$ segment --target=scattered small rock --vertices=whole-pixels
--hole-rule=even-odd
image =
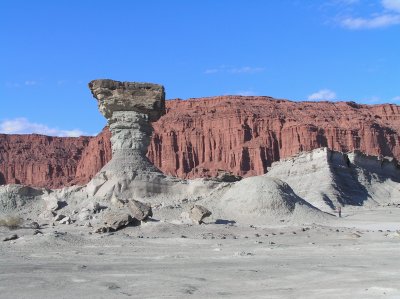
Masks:
[[[15,240],[19,238],[17,234],[13,234],[13,235],[7,237],[2,240],[4,241],[8,241]]]
[[[97,202],[90,202],[88,206],[87,205],[87,209],[90,209],[88,210],[94,213],[97,213],[103,209],[99,203]]]
[[[84,226],[91,228],[92,226],[93,225],[89,222],[88,222],[84,224],[86,225]]]
[[[45,200],[46,205],[46,209],[49,211],[53,211],[53,212],[61,208],[62,204],[61,200],[60,202],[56,197],[47,197]]]
[[[84,221],[89,220],[93,218],[92,215],[91,215],[89,210],[84,210],[86,211],[81,211],[78,216],[79,217],[77,217],[79,221]]]
[[[43,234],[43,232],[39,230],[35,230],[33,234],[34,235]]]
[[[113,228],[109,227],[101,226],[103,227],[100,227],[94,230],[96,231],[93,232],[98,233],[106,233],[113,232],[114,230]]]
[[[39,229],[40,227],[40,225],[36,222],[31,222],[29,225],[30,228],[35,229]]]
[[[233,255],[238,256],[252,256],[255,254],[253,253],[243,251],[240,251],[242,252],[237,252]]]
[[[218,172],[216,178],[218,180],[222,182],[236,182],[242,180],[242,177],[237,175],[235,175],[231,172],[226,171],[222,170],[218,170]]]
[[[361,236],[361,235],[356,233],[352,233],[351,236],[351,237],[356,238],[360,238]]]
[[[119,199],[114,195],[113,196],[111,199],[111,201],[112,205],[113,205],[118,208],[123,208],[127,202],[128,201],[126,201]]]
[[[56,215],[53,219],[53,221],[60,221],[66,217],[65,215],[60,214]]]
[[[48,220],[48,219],[52,219],[55,215],[56,217],[56,212],[47,210],[43,211],[39,216],[40,218]]]
[[[70,217],[63,217],[65,218],[61,218],[63,219],[58,222],[61,224],[68,224],[68,225],[72,223],[72,221]]]

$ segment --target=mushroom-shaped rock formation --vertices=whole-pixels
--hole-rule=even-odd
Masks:
[[[164,87],[160,85],[148,83],[122,82],[106,79],[102,80],[94,80],[89,83],[89,87],[93,95],[97,99],[99,110],[107,120],[111,133],[112,155],[112,159],[103,169],[108,174],[118,172],[128,174],[139,171],[159,172],[159,170],[150,162],[146,156],[147,149],[150,143],[152,131],[151,122],[159,119],[165,112],[165,96]]]
[[[90,81],[89,87],[93,95],[97,100],[99,109],[107,120],[111,132],[112,158],[92,180],[87,186],[88,195],[96,195],[100,197],[109,199],[113,195],[128,191],[142,194],[151,193],[161,186],[165,177],[146,157],[147,149],[150,143],[152,131],[151,122],[158,120],[165,112],[165,93],[162,85],[148,83],[122,82],[106,79]]]

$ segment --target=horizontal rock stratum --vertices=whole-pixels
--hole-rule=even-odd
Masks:
[[[166,101],[166,114],[153,124],[154,131],[147,155],[150,160],[165,173],[185,178],[212,176],[217,174],[218,169],[231,171],[235,174],[246,176],[260,175],[266,172],[271,163],[298,153],[322,147],[344,152],[358,150],[368,155],[387,156],[400,159],[400,106],[391,104],[371,105],[362,105],[351,102],[295,102],[267,97],[223,96],[208,98]],[[35,135],[8,135],[0,134],[0,184],[19,183],[35,186],[55,188],[70,185],[87,183],[111,158],[110,133],[106,127],[97,137],[64,138]]]

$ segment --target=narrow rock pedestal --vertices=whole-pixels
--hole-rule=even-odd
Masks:
[[[146,157],[147,149],[150,143],[151,137],[153,130],[151,122],[158,120],[165,112],[165,96],[164,87],[160,85],[148,83],[122,82],[106,79],[90,81],[89,87],[93,95],[97,100],[99,109],[107,120],[111,132],[112,158],[94,178],[88,185],[89,193],[96,194],[101,188],[103,194],[108,198],[113,194],[117,194],[122,192],[127,189],[131,182],[136,179],[140,182],[146,182],[141,186],[136,186],[136,189],[144,188],[145,189],[150,186],[145,183],[160,180],[163,175]]]

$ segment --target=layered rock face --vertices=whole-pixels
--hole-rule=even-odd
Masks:
[[[147,149],[150,143],[152,132],[151,122],[158,120],[165,111],[165,94],[163,86],[155,84],[146,83],[120,82],[106,79],[108,80],[94,80],[89,83],[89,87],[93,95],[98,100],[98,106],[100,111],[107,120],[111,135],[112,158],[103,170],[107,176],[123,173],[131,174],[133,172],[141,171],[160,172],[146,157]]]
[[[39,135],[10,135],[0,134],[0,184],[22,184],[40,187],[55,188],[84,183],[90,180],[111,158],[111,152],[108,128],[96,137],[82,137],[76,138],[54,137]]]
[[[264,97],[223,96],[210,98],[166,101],[166,113],[157,121],[152,123],[154,130],[147,153],[148,158],[164,173],[185,178],[190,178],[216,175],[219,169],[228,170],[236,174],[246,176],[259,175],[265,173],[272,162],[291,156],[299,152],[324,147],[343,152],[358,150],[370,155],[379,155],[400,158],[400,106],[388,104],[376,105],[361,105],[350,102],[295,102]],[[80,138],[66,138],[0,135],[0,184],[17,182],[36,186],[57,187],[70,185],[74,183],[85,184],[111,159],[110,131],[106,129],[96,137],[84,139]],[[121,103],[117,95],[119,91],[127,95],[137,92],[123,86],[129,83],[119,83],[115,86],[112,80],[99,88],[106,94],[100,101],[113,97],[113,107],[120,107]],[[141,107],[136,106],[139,114],[150,110],[161,111],[163,102],[158,100],[150,104],[140,100]],[[148,120],[156,120],[160,112],[151,112]],[[108,117],[110,112],[106,106],[100,107]],[[47,163],[53,168],[63,169],[63,171],[51,171]],[[143,155],[144,147],[139,152]],[[152,130],[148,127],[142,131]],[[141,127],[140,121],[136,124]],[[114,126],[115,131],[120,130]]]
[[[97,100],[99,109],[107,120],[111,135],[112,158],[88,184],[87,189],[88,195],[103,199],[110,199],[115,196],[119,198],[125,196],[129,198],[133,195],[143,197],[156,193],[161,193],[164,176],[146,156],[147,151],[153,130],[150,123],[160,118],[165,112],[165,94],[163,86],[149,83],[121,82],[108,80],[94,80],[89,83],[89,87],[93,95]]]
[[[400,196],[400,191],[399,187],[400,179],[400,166],[396,160],[392,158],[379,158],[375,156],[368,156],[357,151],[346,154],[339,152],[332,151],[326,148],[321,148],[308,152],[304,152],[292,157],[273,163],[267,174],[262,177],[278,178],[290,185],[296,194],[318,208],[325,211],[333,210],[337,207],[350,205],[359,206],[369,206],[379,204],[383,204],[398,203]]]
[[[167,114],[154,124],[155,132],[149,150],[148,156],[164,173],[184,177],[215,176],[218,169],[229,170],[238,175],[247,176],[259,175],[265,173],[272,162],[288,157],[303,151],[307,151],[322,147],[327,147],[333,150],[345,152],[359,150],[367,154],[389,156],[400,159],[400,107],[395,105],[361,105],[351,102],[295,102],[264,97],[223,96],[211,98],[167,101]]]

